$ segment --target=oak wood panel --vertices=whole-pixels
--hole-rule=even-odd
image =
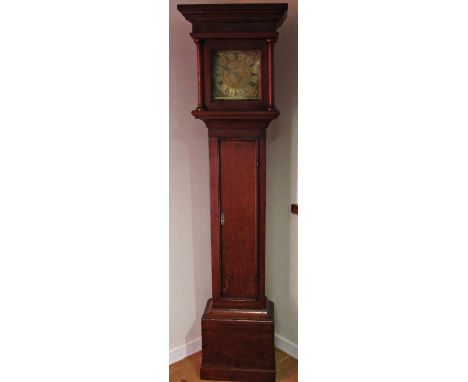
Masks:
[[[205,320],[202,322],[203,340],[203,365],[207,367],[230,368],[238,368],[262,370],[270,370],[274,371],[275,367],[274,360],[274,336],[273,321],[266,322],[223,320]]]
[[[190,33],[190,35],[193,39],[197,38],[202,39],[208,39],[212,38],[221,39],[237,39],[241,38],[254,39],[266,39],[271,38],[278,39],[278,32],[244,32],[240,31],[238,32],[208,32]]]
[[[239,381],[248,382],[275,382],[275,370],[256,370],[241,368],[233,368],[225,367],[221,368],[209,366],[210,365],[204,366],[202,365],[200,369],[200,374],[201,378],[209,380]]]
[[[221,121],[232,120],[251,120],[249,121],[264,120],[268,122],[263,126],[266,128],[271,120],[277,118],[280,114],[278,110],[272,111],[211,111],[201,111],[193,110],[192,115],[199,119],[206,121],[204,122],[214,119]]]
[[[213,305],[220,308],[233,308],[258,309],[265,308],[265,288],[264,284],[265,276],[265,249],[263,240],[265,235],[265,174],[266,170],[265,145],[265,127],[259,127],[256,128],[252,125],[263,126],[263,122],[259,121],[237,121],[240,126],[249,125],[249,128],[239,127],[237,128],[234,120],[225,121],[228,127],[223,127],[222,121],[214,120],[212,121],[220,124],[215,128],[209,127],[210,157],[210,193],[211,211],[212,271]],[[221,211],[220,204],[221,195],[220,184],[219,143],[224,139],[234,139],[234,138],[258,140],[258,160],[259,164],[258,187],[259,192],[258,197],[258,251],[257,255],[258,267],[258,290],[256,298],[223,298],[221,295],[221,266],[220,229],[219,219]]]
[[[267,61],[268,71],[268,111],[275,111],[274,100],[274,68],[273,55],[274,43],[276,42],[276,38],[267,38],[268,48],[268,57]]]
[[[274,321],[274,304],[267,299],[264,307],[260,308],[249,308],[237,309],[218,307],[213,306],[213,299],[209,299],[206,306],[203,316],[203,320],[218,319],[235,319],[239,320],[260,321]]]
[[[273,382],[275,378],[274,335],[274,304],[268,300],[266,307],[261,309],[226,309],[214,307],[211,300],[209,300],[202,318],[202,354],[201,377],[208,379],[223,379],[245,381],[256,381]]]
[[[220,199],[219,170],[219,152],[218,139],[215,137],[209,137],[209,155],[210,177],[210,209],[211,245],[212,282],[212,294],[215,299],[221,296],[221,283],[220,281],[221,273],[220,248],[221,250],[220,237]]]
[[[271,3],[269,4],[180,4],[176,7],[192,25],[192,32],[196,33],[203,32],[276,32],[276,29],[280,27],[286,18],[288,3]]]
[[[208,133],[209,137],[232,138],[248,138],[265,137],[265,128],[255,128],[241,129],[228,126],[226,127],[210,128]]]
[[[257,166],[257,155],[258,149],[256,140],[239,140],[220,140],[220,178],[221,212],[224,216],[225,222],[221,226],[221,296],[229,298],[257,298],[257,216],[258,185]]]
[[[265,247],[266,233],[265,235],[266,225],[266,137],[265,135],[259,138],[259,178],[258,182],[259,192],[259,205],[258,212],[259,216],[258,221],[259,221],[258,228],[258,265],[259,269],[258,274],[258,301],[260,305],[265,305]]]

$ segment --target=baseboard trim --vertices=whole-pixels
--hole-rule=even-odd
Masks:
[[[275,334],[275,346],[281,350],[285,352],[292,357],[298,359],[298,346],[280,335],[276,333]]]
[[[169,364],[172,364],[181,360],[201,350],[202,348],[202,344],[201,337],[199,337],[186,344],[170,349],[169,354]],[[275,332],[275,346],[281,350],[285,352],[291,356],[297,359],[298,357],[298,346]]]
[[[202,344],[201,337],[199,337],[194,340],[190,341],[190,342],[174,348],[169,350],[169,364],[172,364],[181,360],[197,352],[202,350]]]

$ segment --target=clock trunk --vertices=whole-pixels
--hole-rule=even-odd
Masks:
[[[258,265],[257,261],[258,209],[258,176],[257,169],[258,141],[253,139],[223,139],[219,142],[221,213],[221,247],[220,251],[221,263],[221,297],[228,299],[256,299],[257,293]]]

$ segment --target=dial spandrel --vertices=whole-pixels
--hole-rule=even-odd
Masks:
[[[213,81],[212,90],[214,99],[241,100],[247,100],[249,99],[256,100],[260,99],[260,60],[261,54],[259,50],[218,50],[213,52],[212,59],[212,65]]]

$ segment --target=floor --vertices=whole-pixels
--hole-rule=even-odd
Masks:
[[[199,378],[199,369],[201,362],[201,352],[198,352],[174,364],[170,365],[169,378],[170,382],[193,382],[204,381]],[[284,352],[276,348],[276,382],[298,382],[298,361]]]

